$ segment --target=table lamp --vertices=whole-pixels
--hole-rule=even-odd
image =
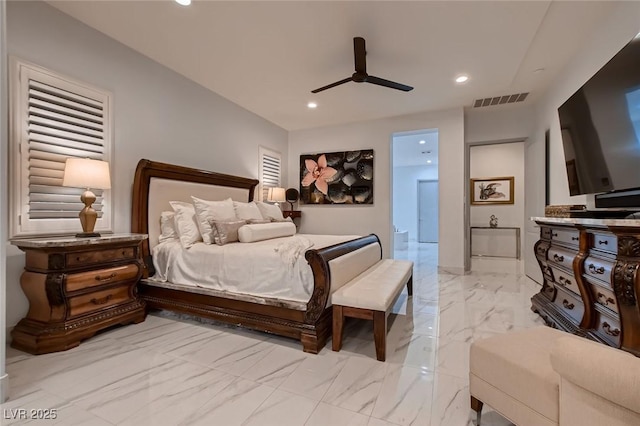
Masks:
[[[268,190],[267,201],[272,202],[274,202],[274,204],[279,206],[280,201],[281,202],[285,202],[286,201],[285,194],[285,189],[283,188],[276,187],[274,188],[269,188]]]
[[[96,199],[95,194],[89,189],[108,189],[111,187],[110,182],[109,163],[105,161],[82,158],[67,158],[65,165],[63,181],[62,186],[69,187],[85,188],[86,190],[80,197],[85,206],[79,214],[83,232],[76,234],[76,237],[83,238],[101,236],[94,229],[97,218],[97,213],[92,206]]]

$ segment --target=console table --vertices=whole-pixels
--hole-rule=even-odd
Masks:
[[[638,298],[640,287],[640,220],[563,218],[535,217],[534,221],[540,226],[540,240],[534,245],[535,254],[544,278],[541,291],[532,297],[532,310],[540,315],[548,325],[627,351],[640,357],[640,312]]]
[[[490,230],[491,232],[504,230],[509,231],[514,231],[515,243],[515,251],[514,256],[506,256],[491,254],[477,254],[475,255],[482,256],[507,257],[514,257],[519,260],[521,257],[520,227],[500,227],[478,226],[470,226],[470,240],[471,252],[474,256],[473,243],[473,230]]]

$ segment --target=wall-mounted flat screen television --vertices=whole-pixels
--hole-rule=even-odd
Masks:
[[[640,37],[636,37],[621,50],[558,109],[570,195],[594,194],[618,190],[640,188]]]

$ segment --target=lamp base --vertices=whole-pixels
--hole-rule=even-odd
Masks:
[[[77,238],[88,238],[101,237],[101,234],[96,232],[80,232],[82,233],[78,233],[74,236]]]

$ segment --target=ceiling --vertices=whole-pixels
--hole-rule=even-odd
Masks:
[[[438,166],[438,133],[437,129],[430,129],[428,130],[402,133],[393,135],[393,167],[414,166]]]
[[[547,1],[412,1],[408,2],[350,1],[194,1],[188,8],[171,1],[95,1],[48,1],[51,5],[260,116],[288,130],[302,129],[470,105],[474,99],[524,92],[532,92],[525,102],[531,102],[548,87],[598,21],[609,12],[613,2]],[[350,76],[354,72],[353,39],[356,35],[364,37],[367,44],[367,71],[372,75],[414,86],[414,90],[407,93],[366,83],[351,82],[317,94],[310,94],[311,90]],[[454,78],[463,73],[470,75],[469,81],[461,85],[454,84]],[[310,100],[318,103],[313,111],[306,106]]]

